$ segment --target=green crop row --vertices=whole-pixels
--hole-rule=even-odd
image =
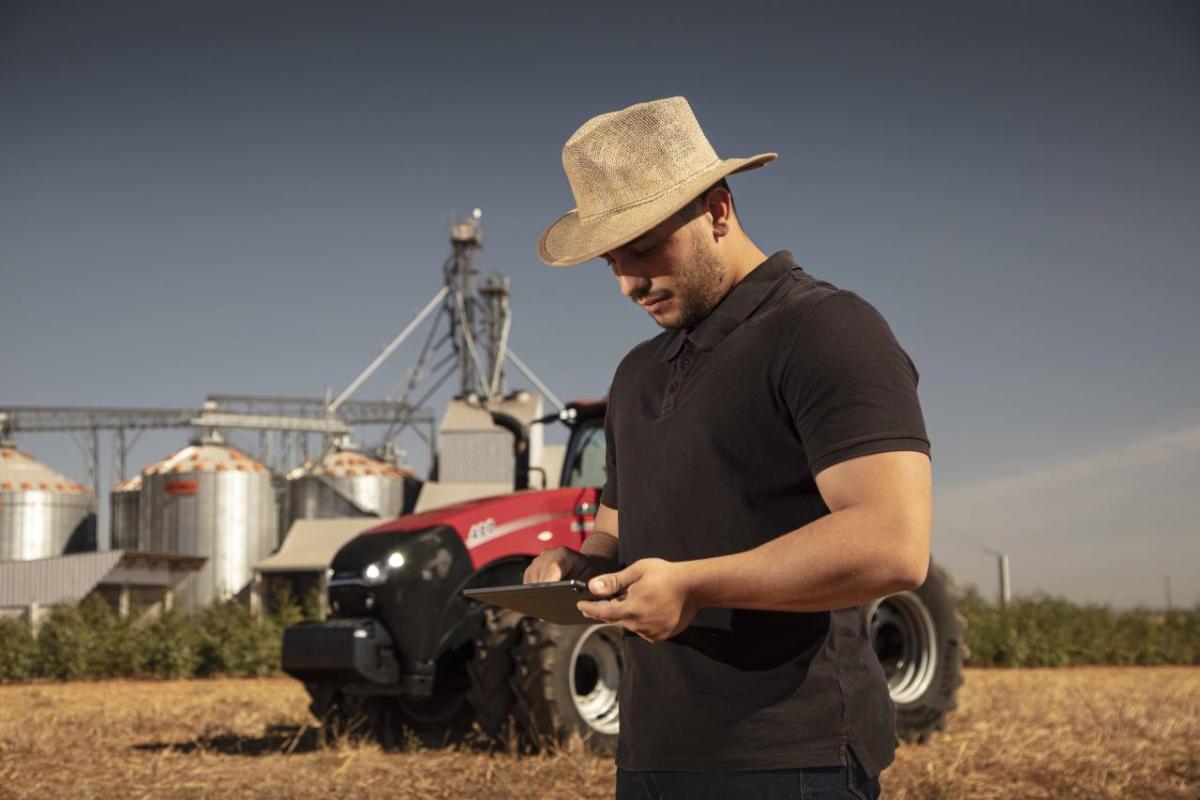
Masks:
[[[1200,665],[1200,608],[1162,612],[1141,609],[1117,611],[1104,606],[1080,606],[1059,598],[1043,596],[1015,599],[1005,610],[985,601],[975,590],[967,590],[958,609],[968,621],[966,641],[970,650],[969,665],[1004,667],[1049,667],[1079,665]]]
[[[0,618],[0,683],[43,678],[63,680],[121,677],[183,678],[226,674],[256,676],[278,672],[283,629],[302,620],[317,618],[319,597],[308,596],[301,605],[288,594],[274,596],[271,616],[254,617],[243,603],[231,602],[215,605],[194,616],[171,611],[156,619],[122,620],[97,596],[80,605],[58,605],[43,622],[36,638],[23,622]],[[974,589],[966,591],[959,608],[968,621],[966,636],[972,666],[1005,667],[1035,667],[1102,664],[1123,665],[1200,664],[1200,609],[1155,612],[1144,610],[1115,611],[1103,606],[1079,606],[1054,597],[1021,598],[1003,610],[987,602]]]
[[[154,619],[119,619],[104,600],[94,595],[79,605],[57,605],[41,623],[36,638],[24,622],[0,618],[0,683],[43,678],[66,680],[124,677],[135,678],[178,678],[220,675],[264,676],[279,671],[282,629],[305,619],[315,618],[318,608],[312,597],[299,604],[289,595],[277,595],[272,604],[276,611],[269,616],[255,617],[245,604],[231,601],[214,605],[193,616],[172,610]]]

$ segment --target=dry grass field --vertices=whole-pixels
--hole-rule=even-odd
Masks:
[[[613,789],[612,763],[578,753],[544,757],[518,757],[452,749],[384,752],[371,745],[320,746],[309,728],[305,694],[295,681],[281,679],[166,682],[117,682],[0,686],[0,798],[350,798],[611,798]],[[1015,671],[971,670],[961,694],[961,705],[944,734],[925,746],[905,746],[884,779],[885,796],[897,800],[969,798],[1200,798],[1200,668],[1089,668]]]

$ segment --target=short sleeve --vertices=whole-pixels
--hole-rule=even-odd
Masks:
[[[600,502],[612,509],[618,509],[618,501],[616,451],[614,440],[614,413],[613,400],[610,389],[610,395],[607,403],[604,422],[605,442],[605,455],[606,475],[605,484],[601,494]]]
[[[880,314],[867,302],[851,292],[840,291],[823,300],[800,325],[783,370],[782,400],[792,417],[813,474],[851,458],[883,452],[907,450],[929,454],[930,447],[917,394],[918,372]]]

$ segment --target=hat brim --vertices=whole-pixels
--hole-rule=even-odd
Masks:
[[[760,167],[778,157],[776,153],[763,153],[747,158],[722,159],[675,186],[671,190],[644,202],[583,220],[576,209],[567,212],[550,225],[538,240],[537,257],[549,266],[558,267],[574,266],[588,261],[627,243],[658,225],[685,206],[705,189],[728,175]]]

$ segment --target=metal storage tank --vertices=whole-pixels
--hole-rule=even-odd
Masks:
[[[344,444],[327,452],[323,457],[309,460],[288,474],[289,526],[295,519],[364,516],[394,517],[412,509],[420,483],[409,470],[365,455],[352,446]]]
[[[139,504],[143,477],[139,474],[114,486],[110,493],[111,548],[115,550],[138,550]]]
[[[10,443],[0,443],[0,561],[41,559],[96,549],[96,497],[92,489],[70,481]]]
[[[253,565],[273,552],[278,543],[278,513],[271,473],[265,466],[223,442],[219,436],[211,433],[142,472],[143,485],[140,498],[138,550],[204,556],[209,560],[176,596],[182,608],[195,609],[240,593],[253,579]]]

